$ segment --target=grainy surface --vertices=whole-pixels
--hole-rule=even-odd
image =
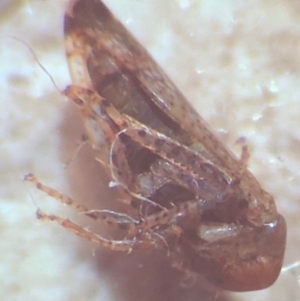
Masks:
[[[210,1],[181,1],[177,2],[145,1],[108,1],[121,20],[126,23],[170,75],[192,103],[226,143],[238,153],[240,149],[233,141],[244,135],[252,148],[250,167],[266,189],[275,196],[279,212],[286,216],[289,230],[286,259],[286,265],[299,259],[299,236],[296,231],[299,227],[298,209],[299,181],[299,133],[298,129],[299,103],[299,34],[298,17],[300,8],[296,1],[283,2],[277,5],[268,1],[219,3],[217,8],[212,6]],[[101,189],[102,176],[88,149],[82,151],[66,171],[62,165],[71,155],[82,132],[79,116],[74,106],[61,97],[48,79],[33,60],[27,49],[17,42],[3,37],[1,54],[3,78],[1,105],[1,176],[0,228],[1,232],[1,263],[0,276],[6,300],[111,300],[116,297],[120,300],[155,300],[160,297],[166,300],[199,300],[199,289],[173,289],[174,281],[172,274],[159,256],[149,263],[146,256],[139,255],[135,258],[104,253],[97,250],[97,258],[93,257],[93,246],[50,224],[41,224],[34,218],[37,203],[45,211],[69,217],[73,214],[49,200],[26,184],[22,183],[22,176],[28,172],[34,172],[44,183],[73,195],[77,199],[107,208],[108,204],[97,200],[106,198]],[[2,2],[0,15],[1,37],[13,35],[30,44],[43,64],[63,89],[70,81],[64,55],[62,23],[65,1],[26,1]],[[228,300],[299,300],[300,290],[297,281],[300,271],[296,269],[282,274],[274,286],[261,292],[230,294]]]

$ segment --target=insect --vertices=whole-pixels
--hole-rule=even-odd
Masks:
[[[66,52],[74,85],[67,87],[63,93],[77,104],[82,114],[89,142],[96,151],[96,160],[103,165],[111,179],[110,186],[119,191],[121,200],[135,209],[133,215],[106,210],[90,210],[62,194],[40,183],[31,173],[24,178],[36,184],[37,188],[92,218],[124,231],[124,239],[118,240],[107,239],[85,229],[68,220],[38,211],[38,218],[57,222],[67,229],[104,247],[116,251],[130,252],[136,249],[147,249],[164,248],[173,265],[192,277],[200,274],[222,289],[236,291],[248,291],[266,288],[276,280],[281,269],[285,247],[286,227],[284,219],[277,211],[273,197],[263,189],[247,168],[248,151],[244,147],[240,160],[217,139],[206,124],[145,50],[99,0],[78,0],[69,5],[65,17]]]

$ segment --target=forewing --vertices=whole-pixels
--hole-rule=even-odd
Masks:
[[[67,37],[78,37],[84,33],[88,34],[81,48],[85,48],[84,55],[92,57],[96,59],[101,57],[105,48],[106,62],[101,71],[103,76],[114,72],[114,68],[119,68],[125,73],[130,73],[131,77],[155,105],[175,122],[186,132],[191,136],[200,151],[217,165],[223,165],[230,174],[239,169],[239,164],[232,152],[226,148],[210,130],[207,124],[198,114],[190,104],[143,47],[136,40],[120,22],[115,18],[101,1],[95,0],[80,0],[68,10],[65,19],[65,31]],[[87,74],[87,67],[83,64],[78,64],[74,67],[76,63],[70,61],[71,69],[75,69],[78,75]],[[90,73],[86,77],[94,77]],[[86,81],[81,79],[82,82]]]

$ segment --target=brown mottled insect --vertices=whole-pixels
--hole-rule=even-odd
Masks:
[[[43,185],[30,173],[25,179],[35,183],[38,188],[91,217],[124,230],[124,240],[109,240],[59,217],[38,212],[38,218],[45,220],[54,220],[69,230],[102,246],[112,250],[129,252],[136,249],[166,248],[172,264],[190,275],[204,275],[209,281],[226,290],[241,291],[257,290],[269,286],[276,280],[282,265],[286,236],[286,228],[284,218],[277,212],[273,197],[264,191],[246,167],[248,155],[247,150],[243,150],[241,158],[237,159],[213,134],[206,124],[145,50],[114,17],[100,0],[78,0],[69,5],[65,18],[66,50],[74,85],[67,87],[64,93],[77,104],[81,111],[90,143],[97,152],[96,160],[101,162],[111,178],[111,185],[120,191],[124,202],[136,208],[135,216],[104,210],[89,210],[63,195]]]

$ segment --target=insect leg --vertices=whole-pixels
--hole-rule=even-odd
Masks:
[[[197,206],[197,201],[192,201],[188,201],[175,207],[171,209],[161,211],[144,218],[144,220],[138,225],[130,230],[129,231],[130,234],[133,235],[154,229],[160,227],[158,226],[167,225],[176,224],[175,219],[180,218],[187,216],[191,217],[192,215],[200,217],[200,212]],[[180,234],[180,230],[179,232],[177,228],[174,232]]]
[[[75,101],[80,107],[83,113],[86,123],[86,127],[89,133],[91,143],[97,150],[100,149],[99,145],[106,147],[106,153],[108,152],[107,145],[112,147],[110,149],[110,155],[106,154],[106,167],[110,169],[108,173],[116,185],[121,185],[124,189],[128,189],[132,181],[132,177],[130,169],[128,165],[123,145],[120,139],[121,135],[126,134],[142,146],[147,148],[156,153],[182,171],[190,174],[191,178],[200,178],[204,179],[202,182],[212,186],[216,190],[222,190],[228,184],[223,173],[213,167],[213,164],[198,153],[155,131],[148,128],[126,115],[121,114],[112,104],[104,99],[95,91],[75,86],[69,86],[63,93]],[[164,179],[156,173],[157,176],[151,181],[159,185]],[[134,185],[138,188],[137,180]],[[103,143],[103,135],[105,138],[105,143]],[[192,172],[197,173],[195,177]],[[190,184],[194,186],[195,182]],[[145,189],[136,189],[140,191]],[[103,150],[99,153],[103,154]],[[147,193],[142,196],[147,196]]]
[[[114,251],[120,251],[131,252],[135,248],[139,247],[143,243],[134,239],[130,240],[112,240],[106,239],[82,227],[77,225],[71,221],[67,219],[63,219],[57,216],[53,215],[47,215],[38,209],[37,214],[37,218],[44,221],[55,221],[63,227],[77,235],[97,244]]]
[[[208,199],[201,198],[194,200],[190,200],[182,203],[178,205],[171,209],[163,210],[159,212],[146,217],[143,220],[140,224],[128,231],[132,234],[139,233],[153,229],[155,229],[165,225],[176,226],[182,227],[180,226],[184,223],[185,227],[190,223],[194,223],[196,218],[198,225],[201,221],[201,216],[205,211],[214,209],[216,205],[225,201],[232,196],[235,190],[235,186],[239,183],[233,182],[229,185],[228,185],[224,191]],[[180,233],[180,231],[176,231],[174,232]]]
[[[126,135],[144,147],[156,154],[183,173],[191,176],[192,178],[204,180],[205,184],[216,191],[223,191],[226,186],[233,180],[229,177],[222,170],[200,154],[166,136],[137,122],[132,120],[129,127],[119,132],[117,136]]]
[[[154,187],[152,184],[157,188],[166,183],[165,179],[158,176],[151,178],[151,173],[146,173],[142,174],[137,177],[132,177],[125,153],[124,147],[120,139],[120,135],[116,135],[115,139],[112,144],[110,152],[110,174],[113,181],[111,186],[120,186],[132,197],[130,198],[138,199],[143,202],[149,203],[151,205],[155,207],[159,207],[161,209],[166,209],[157,203],[152,201],[148,198],[151,194],[150,192]],[[141,183],[143,180],[148,183],[147,187]],[[141,186],[135,186],[140,183],[137,182],[139,178]],[[148,182],[151,181],[151,184]]]
[[[127,121],[111,103],[100,96],[96,91],[72,85],[66,88],[63,93],[65,95],[74,101],[79,107],[82,113],[88,135],[88,141],[97,151],[96,159],[103,164],[106,169],[108,174],[112,177],[111,187],[116,186],[121,186],[124,190],[125,195],[129,193],[133,197],[145,200],[153,205],[158,206],[159,205],[138,194],[131,194],[128,188],[131,183],[132,177],[131,171],[128,164],[123,145],[121,142],[117,133],[126,128],[131,121]],[[130,198],[122,198],[125,203],[128,203]]]
[[[102,222],[106,224],[111,227],[114,227],[118,229],[125,229],[132,225],[136,224],[137,221],[125,214],[115,212],[107,210],[90,210],[86,207],[78,203],[69,197],[49,187],[44,185],[32,174],[27,174],[24,178],[24,180],[34,183],[39,190],[40,190],[64,204],[69,206],[78,212],[83,214],[97,221]]]
[[[97,150],[97,160],[103,164],[107,168],[109,167],[111,154],[110,149],[117,133],[127,125],[122,116],[110,103],[103,98],[95,91],[72,85],[66,88],[62,93],[65,95],[76,103],[79,107],[81,111],[88,136],[88,140],[92,147]],[[126,176],[130,179],[131,177],[129,168],[126,168],[127,172]],[[120,152],[120,160],[125,160]]]

